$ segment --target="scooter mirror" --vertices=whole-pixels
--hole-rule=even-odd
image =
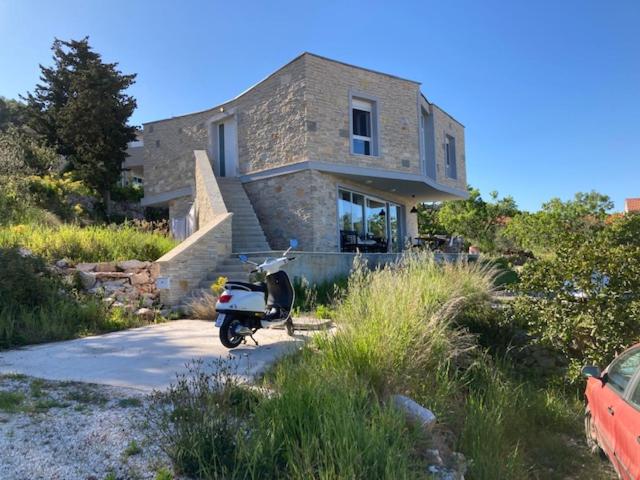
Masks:
[[[248,256],[244,255],[239,255],[239,257],[240,261],[245,262],[247,262],[248,258]]]
[[[297,239],[290,239],[290,247],[293,249],[297,247],[298,246],[298,242]]]

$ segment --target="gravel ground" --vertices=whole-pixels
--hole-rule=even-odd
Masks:
[[[143,412],[148,400],[144,393],[136,390],[74,382],[56,382],[19,375],[2,375],[0,379],[0,479],[25,480],[45,479],[56,480],[153,479],[161,469],[171,472],[169,459],[157,447],[147,442]]]

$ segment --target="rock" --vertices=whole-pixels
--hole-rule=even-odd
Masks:
[[[122,261],[117,263],[117,268],[122,271],[133,270],[138,270],[146,268],[150,265],[150,262],[146,262],[137,260],[128,260]]]
[[[435,423],[436,419],[435,415],[430,411],[408,397],[401,395],[393,395],[390,400],[394,406],[402,411],[409,420],[419,425],[425,429],[430,430]]]
[[[111,297],[107,297],[103,299],[103,301],[107,306],[108,308],[112,306],[115,301],[115,299]]]
[[[124,308],[125,306],[125,304],[123,302],[119,301],[115,301],[115,302],[111,304],[111,308]]]
[[[135,313],[135,315],[142,319],[146,321],[151,321],[153,320],[155,316],[155,312],[148,308],[143,308],[145,307],[138,309]]]
[[[95,271],[96,267],[96,263],[77,263],[75,267],[77,270],[87,272],[91,272]]]
[[[111,279],[129,279],[131,276],[131,274],[120,272],[96,272],[95,275],[97,279],[103,281],[107,281]]]
[[[96,272],[115,272],[117,268],[115,263],[113,262],[101,262],[96,264],[95,269]]]
[[[104,282],[100,285],[106,292],[110,292],[111,293],[120,290],[124,286],[127,281],[128,280],[111,280],[113,281],[108,281]]]
[[[97,281],[95,274],[81,270],[77,270],[77,276],[82,286],[85,290],[89,290],[93,288]]]
[[[146,293],[142,295],[141,301],[141,305],[148,308],[152,306],[154,302],[154,296],[148,293]]]
[[[20,247],[18,250],[18,254],[23,257],[29,257],[33,256],[33,252],[30,250],[24,247]]]
[[[144,271],[139,272],[141,273],[135,273],[131,275],[130,280],[132,285],[136,285],[145,284],[150,282],[150,277],[148,273]]]
[[[438,449],[429,449],[425,451],[426,456],[427,462],[431,465],[441,466],[445,464],[444,463],[440,455],[440,453]]]
[[[55,262],[55,266],[61,269],[64,269],[69,267],[70,266],[70,262],[66,259],[61,259]]]
[[[160,266],[159,264],[154,262],[155,263],[151,263],[149,267],[149,272],[152,278],[154,279],[159,276],[160,272]]]

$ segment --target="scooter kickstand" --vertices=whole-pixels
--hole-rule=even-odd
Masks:
[[[253,336],[254,335],[249,335],[249,336],[255,344],[256,346],[260,345],[258,343]]]

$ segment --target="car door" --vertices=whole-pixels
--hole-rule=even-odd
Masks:
[[[630,388],[625,400],[618,408],[615,429],[615,451],[616,461],[619,463],[623,478],[631,480],[640,480],[640,369],[637,369],[634,381],[630,383]]]
[[[640,364],[640,347],[635,347],[626,351],[613,361],[607,369],[600,386],[591,391],[595,401],[590,406],[598,434],[599,444],[603,447],[613,463],[617,463],[616,453],[616,426],[626,404],[624,397],[626,391]]]

